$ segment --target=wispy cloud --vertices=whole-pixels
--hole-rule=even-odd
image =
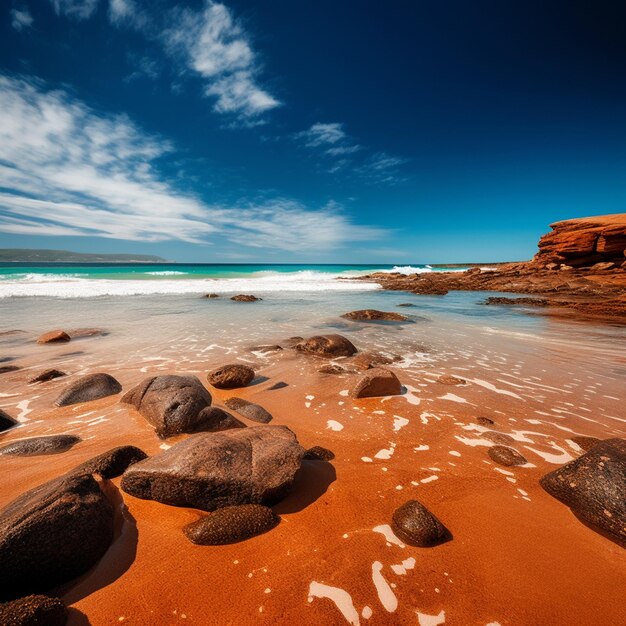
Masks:
[[[372,155],[362,163],[356,167],[356,171],[371,183],[375,183],[396,184],[406,179],[400,172],[400,167],[406,163],[406,159],[390,155],[384,152],[380,152]]]
[[[78,20],[84,20],[90,18],[96,10],[99,2],[99,0],[50,0],[58,16],[59,15],[63,15]]]
[[[294,201],[280,198],[262,203],[242,202],[234,206],[217,206],[180,191],[160,173],[159,160],[173,152],[173,146],[165,139],[144,134],[128,117],[99,114],[63,90],[49,90],[41,81],[0,77],[0,218],[0,231],[19,234],[91,236],[141,241],[181,240],[193,243],[209,243],[223,240],[249,247],[265,247],[296,252],[334,248],[349,241],[378,239],[384,233],[379,229],[354,224],[337,206],[330,204],[315,211]]]
[[[11,9],[11,24],[14,29],[20,32],[31,27],[33,23],[33,19],[28,9],[24,7],[19,9]]]
[[[109,6],[108,10],[109,20],[116,25],[128,25],[140,29],[148,25],[148,17],[139,7],[134,0],[109,0]]]

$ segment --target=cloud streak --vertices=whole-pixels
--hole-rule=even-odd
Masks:
[[[11,17],[11,24],[14,29],[20,32],[29,28],[32,27],[33,19],[30,13],[27,8],[23,8],[19,9],[12,9],[10,13]]]

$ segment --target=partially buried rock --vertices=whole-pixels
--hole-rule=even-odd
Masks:
[[[0,408],[0,432],[5,431],[17,425],[17,421],[15,420],[9,415],[4,411]]]
[[[183,532],[193,543],[201,545],[221,545],[235,543],[246,540],[269,531],[279,523],[280,519],[269,507],[257,504],[244,504],[244,505],[224,507],[184,527]]]
[[[524,465],[527,463],[527,459],[516,450],[510,447],[502,445],[496,445],[489,448],[487,452],[490,458],[497,463],[507,467]]]
[[[65,626],[68,617],[67,608],[61,599],[42,595],[30,595],[0,605],[0,623],[4,626]]]
[[[381,311],[373,309],[366,309],[364,310],[359,310],[350,312],[342,315],[343,318],[358,321],[391,321],[396,322],[409,321],[409,317],[398,313]]]
[[[451,538],[451,534],[439,519],[417,500],[409,500],[395,511],[392,517],[392,530],[401,540],[411,545],[421,547],[431,547],[442,543]]]
[[[96,373],[83,376],[67,387],[60,395],[55,402],[58,407],[91,401],[117,394],[122,391],[122,385],[112,376],[105,373]]]
[[[255,376],[255,370],[248,366],[241,364],[229,364],[213,370],[207,374],[208,382],[215,387],[221,389],[230,389],[244,387],[251,383]]]
[[[284,349],[280,345],[276,344],[270,345],[263,345],[250,347],[249,350],[251,352],[257,352],[265,354],[265,353],[278,351],[282,351]]]
[[[467,384],[465,380],[452,375],[443,375],[438,378],[438,383],[446,385],[456,385],[458,386]]]
[[[108,451],[90,459],[72,470],[71,474],[97,474],[104,478],[110,479],[122,475],[127,468],[131,465],[147,458],[147,454],[135,446],[127,445],[114,448]]]
[[[597,443],[589,452],[545,475],[540,481],[541,486],[551,495],[567,505],[577,517],[587,524],[599,530],[622,545],[626,546],[626,441],[622,439],[614,438]]]
[[[258,301],[263,299],[258,297],[251,295],[240,294],[238,295],[232,296],[230,299],[234,301],[241,302],[253,302]]]
[[[0,366],[0,374],[8,373],[16,371],[20,369],[20,367],[16,365],[7,365],[3,366]]]
[[[265,409],[259,405],[237,397],[230,397],[225,403],[227,407],[250,420],[265,424],[269,423],[272,419],[272,415]]]
[[[0,447],[0,455],[19,456],[32,456],[56,454],[62,453],[68,450],[81,440],[78,436],[70,435],[55,435],[51,436],[36,437],[14,441],[4,446]]]
[[[169,505],[189,507],[210,511],[227,506],[245,504],[274,504],[285,496],[292,485],[304,452],[293,432],[284,426],[259,426],[216,433],[201,433],[190,436],[162,453],[135,464],[124,473],[121,483],[122,489],[135,497],[155,500]]]
[[[388,370],[380,368],[374,368],[367,371],[352,390],[350,395],[355,398],[361,398],[385,396],[398,395],[402,394],[402,386],[399,380],[395,374]]]
[[[197,417],[202,425],[202,431],[211,432],[215,432],[237,428],[246,428],[245,424],[226,411],[218,407],[210,406],[203,409]]]
[[[476,422],[481,425],[486,426],[490,426],[495,424],[495,422],[491,419],[487,417],[482,417],[482,416],[476,418]]]
[[[69,581],[86,572],[104,555],[113,539],[114,511],[92,475],[70,475],[55,479],[28,491],[12,502],[0,512],[0,599],[7,600],[34,593],[44,592]]]
[[[69,342],[71,338],[69,334],[64,331],[60,330],[55,330],[43,334],[37,339],[37,343],[41,344],[54,343]]]
[[[338,334],[330,334],[332,335],[315,336],[297,343],[293,347],[298,351],[328,357],[351,356],[357,352],[356,347],[346,338]]]
[[[328,461],[333,460],[335,457],[334,453],[330,450],[320,446],[315,446],[306,450],[303,457],[305,460]]]
[[[165,375],[148,378],[125,394],[120,401],[134,406],[155,429],[159,437],[167,437],[183,433],[198,432],[204,429],[205,421],[204,416],[209,424],[214,421],[214,416],[209,415],[203,416],[201,411],[211,405],[212,397],[196,376]]]
[[[31,384],[45,382],[61,377],[66,376],[66,373],[57,369],[47,369],[42,372],[28,381],[30,385]]]
[[[589,451],[596,445],[602,441],[601,439],[595,437],[585,436],[575,436],[570,439],[577,445],[585,452]]]
[[[220,297],[219,294],[213,293],[209,293],[205,295],[204,294],[203,298],[210,299],[215,299]]]
[[[487,439],[497,444],[507,446],[515,443],[514,438],[507,434],[494,431],[486,431],[481,434],[481,438]]]

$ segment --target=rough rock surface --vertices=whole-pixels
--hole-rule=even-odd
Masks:
[[[95,479],[89,475],[70,475],[55,479],[26,492],[0,511],[0,599],[7,600],[34,593],[45,592],[82,574],[94,565],[105,553],[113,538],[114,511]]]
[[[306,450],[303,458],[306,460],[313,460],[330,461],[335,458],[335,454],[330,450],[326,448],[319,446],[315,446]]]
[[[438,383],[446,385],[453,385],[457,386],[466,384],[465,380],[452,375],[443,375],[438,378]]]
[[[270,508],[259,504],[242,504],[244,505],[224,507],[185,526],[183,531],[192,543],[203,545],[219,545],[230,544],[246,540],[269,531],[279,523],[280,519]]]
[[[587,452],[597,444],[603,440],[595,437],[583,436],[574,436],[570,439],[581,448],[585,452]]]
[[[331,335],[316,336],[301,341],[295,344],[294,348],[298,351],[326,357],[330,357],[351,356],[357,352],[356,347],[346,338],[338,334],[329,334]]]
[[[4,411],[0,408],[0,433],[14,427],[18,422],[14,419]]]
[[[215,433],[201,433],[190,436],[162,453],[133,465],[123,475],[121,485],[123,490],[136,497],[155,500],[169,505],[193,507],[209,511],[228,506],[244,504],[263,504],[270,505],[282,499],[290,489],[304,453],[293,432],[284,426],[260,426]]]
[[[135,446],[127,445],[114,448],[106,452],[96,456],[88,460],[72,470],[72,474],[97,474],[104,478],[110,479],[122,475],[127,468],[131,465],[147,458],[147,454]]]
[[[60,407],[90,401],[117,394],[122,391],[122,386],[115,378],[108,374],[104,373],[96,373],[83,376],[70,385],[60,394],[54,404]]]
[[[498,464],[509,467],[512,466],[519,466],[527,463],[527,459],[516,450],[510,447],[502,445],[496,445],[489,448],[487,452],[490,458]]]
[[[225,403],[228,408],[235,411],[250,420],[261,423],[266,424],[270,422],[273,419],[271,414],[265,409],[259,405],[237,397],[232,397],[227,399]]]
[[[509,297],[488,297],[485,301],[485,305],[504,305],[511,306],[515,305],[522,306],[548,306],[551,302],[547,299],[543,298],[521,297],[517,297],[513,298]]]
[[[14,441],[4,446],[0,447],[0,455],[21,456],[31,456],[55,454],[62,453],[68,450],[81,440],[78,436],[72,435],[54,435],[50,436],[35,437]]]
[[[71,341],[70,335],[64,331],[60,330],[54,330],[43,334],[37,339],[37,343],[42,344],[52,343],[67,342]]]
[[[67,608],[61,599],[42,595],[30,595],[0,605],[0,623],[4,626],[65,626],[68,616]]]
[[[487,431],[480,434],[481,438],[487,439],[497,444],[505,446],[509,446],[514,444],[515,442],[514,438],[507,434],[494,431]]]
[[[355,398],[362,398],[383,396],[400,395],[402,392],[402,386],[399,380],[395,374],[388,370],[380,368],[373,368],[368,370],[360,379],[352,390],[350,395]]]
[[[208,382],[213,386],[220,389],[230,389],[244,387],[250,384],[253,380],[255,376],[255,370],[248,366],[241,364],[228,364],[213,370],[207,374]]]
[[[196,376],[163,375],[146,379],[128,392],[121,398],[121,402],[134,406],[155,429],[159,437],[168,437],[176,434],[203,431],[204,425],[202,410],[211,405],[212,397]],[[214,423],[214,416],[206,415],[208,424]]]
[[[334,364],[327,364],[318,369],[318,373],[336,375],[348,373],[348,370],[338,365]]]
[[[603,441],[595,445],[589,452],[545,475],[540,481],[541,486],[551,495],[567,505],[577,517],[589,525],[601,531],[626,547],[626,440],[616,438]]]
[[[257,301],[262,300],[262,298],[251,295],[240,294],[238,295],[232,296],[230,299],[234,301],[241,302],[253,302]]]
[[[481,416],[476,418],[476,422],[481,425],[486,426],[490,426],[495,425],[495,424],[494,420],[490,419],[491,418]]]
[[[448,540],[451,536],[448,530],[439,519],[417,500],[409,500],[394,512],[392,518],[392,530],[400,539],[410,545],[421,547],[435,546]]]
[[[47,369],[42,372],[28,381],[30,385],[31,384],[43,382],[46,382],[53,379],[61,377],[66,376],[66,373],[60,370],[56,369]]]
[[[247,426],[231,414],[221,408],[214,406],[203,408],[199,415],[199,420],[202,425],[202,431],[207,432],[214,432],[238,428],[244,428]]]
[[[392,321],[396,322],[409,321],[407,316],[394,312],[388,312],[372,309],[367,309],[363,310],[357,310],[342,315],[343,318],[358,321]]]

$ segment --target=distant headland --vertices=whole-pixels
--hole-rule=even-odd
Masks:
[[[165,263],[167,261],[161,257],[152,255],[130,254],[114,254],[82,253],[60,250],[36,249],[0,249],[0,263],[93,263]]]

